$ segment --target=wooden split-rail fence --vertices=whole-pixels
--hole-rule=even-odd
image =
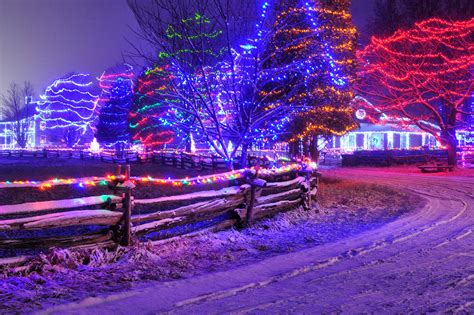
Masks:
[[[19,250],[30,249],[42,250],[54,247],[84,247],[128,245],[135,239],[143,241],[150,240],[160,240],[181,235],[220,230],[237,225],[243,226],[250,225],[257,219],[301,206],[309,211],[317,193],[319,173],[309,168],[300,168],[281,173],[264,172],[261,176],[258,170],[247,170],[241,178],[229,180],[223,188],[209,189],[209,185],[198,185],[196,191],[153,198],[137,198],[135,191],[143,182],[130,179],[130,165],[123,168],[119,167],[115,179],[108,182],[111,194],[69,199],[53,200],[4,205],[0,205],[0,252],[4,258],[0,259],[0,264],[18,261],[14,258],[5,258],[9,252],[11,257],[17,255]]]
[[[117,157],[114,150],[106,150],[96,153],[87,150],[69,149],[62,149],[44,148],[46,149],[28,150],[15,149],[7,150],[0,150],[0,157],[15,158],[59,158],[70,159],[93,160],[99,160],[106,163],[124,164],[133,163],[153,163],[185,169],[220,170],[229,169],[229,162],[217,155],[213,154],[200,154],[181,151],[169,150],[142,152],[128,150],[123,152],[123,156]],[[248,160],[249,165],[259,165],[263,167],[270,167],[272,162],[264,156],[250,156]],[[235,168],[241,168],[236,160],[232,166]]]

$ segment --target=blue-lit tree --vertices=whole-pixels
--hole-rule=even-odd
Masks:
[[[125,65],[126,69],[122,72],[118,71],[109,71],[112,73],[104,73],[99,79],[99,85],[102,90],[100,101],[100,112],[97,125],[96,137],[99,143],[106,147],[115,147],[118,154],[123,152],[124,147],[130,140],[130,136],[128,130],[128,123],[127,119],[132,102],[133,94],[133,74],[131,66]]]
[[[212,5],[207,5],[207,1],[197,0],[192,2],[181,0],[158,0],[159,5],[153,8],[130,1],[129,5],[134,13],[144,36],[156,49],[156,55],[147,58],[155,66],[167,65],[170,74],[168,82],[164,89],[155,89],[152,97],[160,101],[163,109],[168,108],[167,116],[161,118],[163,123],[171,126],[181,134],[191,134],[197,143],[204,144],[230,162],[242,151],[242,164],[246,164],[246,149],[256,139],[275,134],[277,128],[267,128],[282,125],[277,121],[284,120],[290,109],[282,99],[277,106],[269,104],[259,94],[264,81],[272,80],[275,87],[285,83],[275,78],[273,69],[262,69],[268,53],[267,49],[272,16],[267,14],[272,7],[267,1],[258,8],[249,2],[236,6],[230,2],[212,1]],[[164,7],[171,15],[164,17],[161,13]],[[248,22],[256,19],[256,25]],[[278,120],[272,124],[267,122]]]
[[[349,104],[353,97],[352,84],[355,77],[355,56],[356,30],[351,21],[351,16],[349,12],[350,0],[310,0],[306,1],[288,0],[276,5],[277,17],[273,26],[272,38],[269,49],[271,53],[265,64],[269,69],[279,69],[277,76],[281,78],[285,83],[282,88],[275,88],[271,81],[267,81],[261,93],[268,103],[277,104],[284,100],[288,101],[292,106],[291,122],[287,127],[290,132],[284,139],[296,145],[300,142],[313,153],[312,156],[317,159],[317,139],[324,136],[341,135],[356,127],[352,117],[352,111]]]
[[[49,136],[53,141],[59,137],[61,141],[69,147],[72,147],[81,142],[86,142],[92,140],[93,133],[92,129],[96,114],[98,99],[98,90],[89,74],[71,74],[55,81],[47,87],[38,104],[38,111],[40,119],[45,122],[47,131],[49,130]]]

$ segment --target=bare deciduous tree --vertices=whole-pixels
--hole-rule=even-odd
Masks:
[[[456,153],[457,147],[456,128],[467,126],[464,117],[474,114],[470,109],[466,110],[466,102],[471,95],[474,88],[472,70],[474,66],[473,50],[474,18],[467,21],[450,22],[435,18],[418,23],[412,28],[406,31],[398,31],[390,37],[384,39],[372,38],[371,43],[359,52],[359,81],[356,88],[364,97],[377,104],[383,112],[396,118],[403,124],[416,126],[423,131],[430,133],[448,148],[448,164],[456,166]]]
[[[267,17],[257,9],[255,1],[245,1],[237,3],[229,0],[153,0],[145,4],[135,0],[129,0],[128,3],[135,16],[140,28],[138,35],[153,48],[154,54],[146,54],[140,47],[135,47],[136,56],[144,58],[148,64],[162,69],[166,68],[168,80],[165,89],[156,90],[153,96],[165,107],[169,108],[169,114],[166,118],[168,123],[188,133],[193,134],[194,139],[207,144],[223,157],[232,161],[240,149],[242,153],[241,164],[246,164],[246,152],[251,142],[265,130],[271,133],[271,128],[262,128],[272,121],[277,121],[289,114],[289,107],[285,106],[285,99],[278,100],[278,104],[269,104],[267,99],[260,94],[263,85],[270,80],[274,81],[272,87],[273,91],[281,87],[282,82],[278,82],[279,69],[269,69],[265,64],[270,55],[268,50],[271,33],[276,29],[264,26]],[[293,96],[293,92],[289,90],[285,97],[289,99]],[[261,23],[254,24],[260,19]]]
[[[26,102],[26,97],[33,95],[33,87],[30,81],[25,81],[22,87],[13,81],[6,93],[2,96],[1,100],[3,105],[0,109],[0,113],[2,114],[4,120],[10,121],[12,127],[10,131],[11,135],[19,147],[24,148],[26,147],[28,139],[28,132],[34,109]]]

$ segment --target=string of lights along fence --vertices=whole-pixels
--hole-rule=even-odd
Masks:
[[[25,187],[38,188],[41,190],[46,190],[56,186],[75,186],[81,188],[96,186],[105,186],[116,180],[125,180],[125,175],[108,175],[104,177],[70,178],[56,178],[45,181],[23,180],[0,181],[0,188],[12,188]],[[165,178],[155,178],[151,176],[131,176],[130,179],[133,183],[150,183],[162,185],[183,186],[202,185],[228,181],[243,178],[249,172],[255,172],[256,168],[248,168],[216,174],[179,179]],[[263,168],[258,170],[259,175],[275,175],[299,170],[306,166],[296,163],[276,168],[271,168],[267,169]]]

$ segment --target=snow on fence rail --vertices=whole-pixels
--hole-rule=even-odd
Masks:
[[[130,166],[125,167],[125,174],[121,174],[119,166],[117,175],[108,178],[108,187],[113,193],[109,195],[91,196],[80,198],[34,202],[10,205],[0,205],[0,249],[67,247],[76,246],[112,246],[116,244],[128,245],[132,236],[141,240],[166,238],[190,233],[204,228],[216,230],[226,228],[236,224],[249,225],[256,219],[282,211],[289,210],[300,205],[310,210],[312,200],[316,198],[319,174],[308,167],[297,164],[278,169],[250,169],[189,179],[175,180],[170,186],[196,183],[207,178],[220,178],[228,181],[229,187],[218,189],[205,189],[206,185],[199,186],[199,191],[155,198],[141,199],[134,197],[134,188],[144,182],[162,183],[154,179],[150,180],[130,177]],[[163,180],[164,184],[171,183]]]
[[[157,151],[149,152],[125,151],[122,157],[117,157],[114,151],[103,151],[96,153],[87,150],[65,149],[38,149],[34,150],[26,149],[21,150],[0,150],[0,157],[13,157],[20,158],[24,157],[33,158],[63,158],[89,160],[99,160],[108,163],[124,164],[131,163],[155,163],[187,169],[199,169],[216,170],[229,168],[229,163],[218,155],[190,153],[181,151]],[[265,167],[269,167],[272,160],[264,156],[262,157],[251,156],[249,159],[249,165],[259,165]],[[239,167],[235,162],[233,167]]]

